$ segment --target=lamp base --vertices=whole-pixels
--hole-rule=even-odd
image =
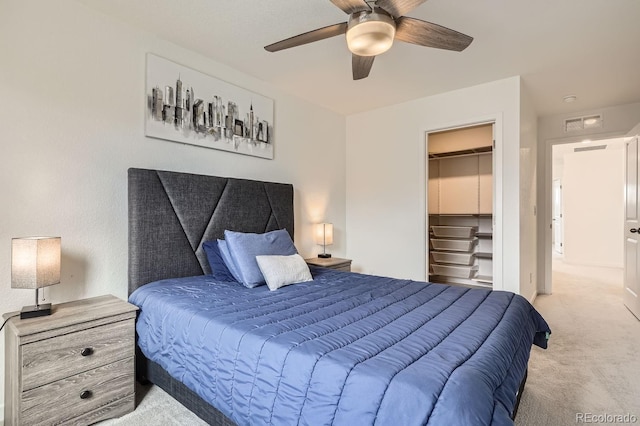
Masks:
[[[318,258],[331,258],[331,254],[327,253],[322,253],[324,254],[318,254]]]
[[[51,303],[46,303],[48,304],[44,304],[28,306],[23,307],[20,313],[20,318],[23,319],[38,317],[43,316],[51,315]]]

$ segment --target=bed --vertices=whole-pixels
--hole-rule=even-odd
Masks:
[[[292,185],[152,170],[129,169],[129,300],[141,308],[136,326],[138,347],[137,375],[143,380],[155,383],[211,425],[260,424],[447,424],[511,424],[524,383],[531,344],[545,347],[550,330],[544,320],[524,298],[510,293],[450,286],[316,268],[310,268],[314,280],[271,291],[264,286],[249,289],[236,282],[215,280],[212,275],[201,243],[223,237],[225,230],[258,233],[284,229],[294,237],[293,192]]]

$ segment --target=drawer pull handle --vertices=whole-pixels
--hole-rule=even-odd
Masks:
[[[83,399],[87,399],[91,397],[92,396],[92,392],[90,390],[86,390],[82,392],[81,391],[80,398]]]
[[[89,356],[93,354],[93,349],[88,347],[82,349],[81,354],[84,357]]]

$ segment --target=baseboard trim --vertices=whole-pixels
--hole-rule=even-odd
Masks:
[[[625,265],[603,262],[605,263],[595,262],[587,262],[589,263],[581,262],[576,262],[564,260],[562,260],[562,262],[568,265],[577,266],[596,267],[600,268],[623,269]]]
[[[529,302],[533,305],[534,302],[537,297],[538,293],[537,291],[538,290],[534,291],[532,295],[529,298]]]

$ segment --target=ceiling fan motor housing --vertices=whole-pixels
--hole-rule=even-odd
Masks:
[[[353,13],[350,17],[346,34],[346,37],[349,50],[353,53],[360,56],[375,56],[385,52],[392,46],[395,35],[396,25],[395,20],[389,15],[381,9],[377,8],[373,11],[364,11]]]

